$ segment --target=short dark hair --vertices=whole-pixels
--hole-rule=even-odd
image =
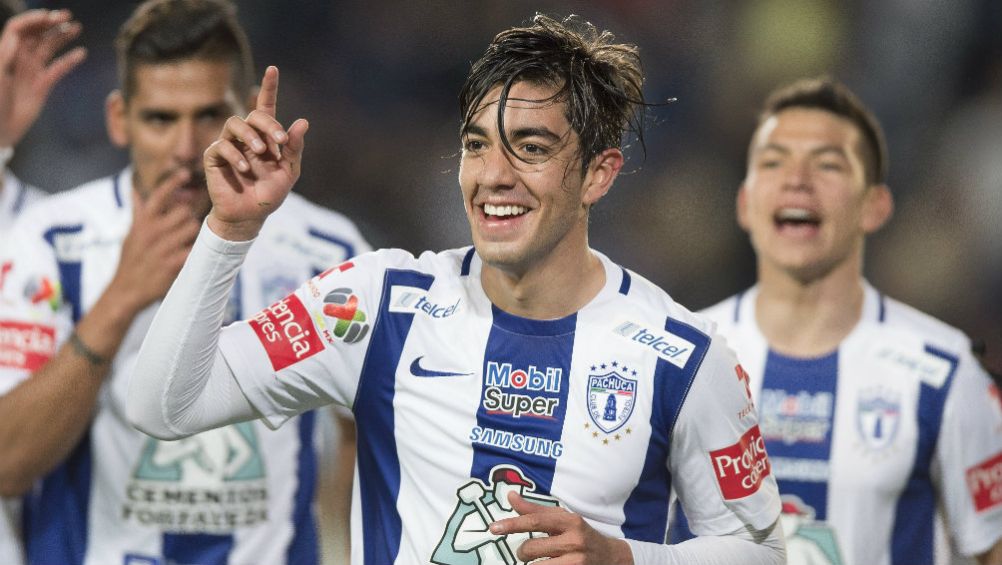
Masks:
[[[248,40],[236,17],[236,7],[228,0],[150,0],[140,5],[120,29],[116,42],[119,76],[124,96],[127,100],[135,88],[135,68],[140,65],[170,63],[193,59],[227,61],[232,62],[232,85],[239,96],[249,93],[254,83],[253,61]]]
[[[25,3],[21,0],[0,0],[0,28],[2,28],[10,18],[22,12],[26,9]]]
[[[886,144],[883,131],[876,117],[848,87],[830,77],[824,76],[816,78],[802,79],[779,88],[769,95],[759,116],[757,129],[768,119],[784,110],[792,108],[803,108],[823,110],[845,119],[857,127],[863,137],[861,150],[864,162],[867,185],[885,183],[887,174],[888,160]]]
[[[512,28],[497,34],[482,57],[474,63],[460,94],[461,131],[465,132],[487,93],[496,86],[502,86],[497,117],[502,144],[510,153],[514,153],[503,127],[504,112],[510,90],[516,82],[523,81],[560,88],[550,100],[566,103],[566,117],[572,128],[579,135],[583,170],[597,154],[608,148],[621,148],[625,134],[632,131],[643,145],[644,104],[642,89],[644,79],[638,48],[634,45],[613,43],[615,37],[608,31],[599,32],[595,26],[574,16],[559,21],[537,13],[530,26]]]

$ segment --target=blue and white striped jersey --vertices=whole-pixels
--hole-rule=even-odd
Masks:
[[[313,564],[318,561],[316,533],[311,507],[316,477],[315,414],[307,413],[282,430],[273,431],[258,423],[247,423],[208,432],[177,442],[160,442],[135,430],[124,416],[128,376],[157,305],[139,314],[122,344],[100,396],[91,428],[69,458],[43,480],[24,503],[27,556],[30,564],[140,565],[193,564]],[[47,200],[23,214],[0,255],[0,263],[10,264],[0,295],[0,385],[9,388],[45,363],[109,284],[118,263],[122,243],[132,222],[130,169],[111,178],[99,180]],[[293,194],[268,221],[243,267],[229,305],[229,319],[238,319],[283,297],[304,279],[369,248],[352,223]]]
[[[352,513],[352,561],[355,565],[516,563],[514,555],[526,535],[497,538],[485,530],[489,522],[510,514],[505,495],[514,488],[539,504],[558,504],[585,517],[594,528],[609,536],[664,544],[673,486],[702,534],[727,534],[746,527],[766,528],[779,517],[779,500],[753,411],[732,352],[710,334],[709,324],[678,305],[662,290],[601,256],[607,282],[597,296],[578,312],[561,319],[538,321],[511,315],[492,305],[480,284],[481,262],[473,247],[414,257],[401,250],[385,250],[359,257],[313,278],[294,293],[244,322],[224,328],[219,346],[246,396],[272,427],[307,409],[333,402],[352,407],[358,430],[357,480]]]
[[[18,214],[28,205],[44,196],[43,192],[22,182],[8,170],[4,169],[2,187],[0,191],[0,243],[5,239],[5,231],[9,230]],[[23,562],[23,550],[20,538],[20,500],[0,498],[0,564],[19,565]],[[0,381],[0,396],[14,384]],[[5,276],[3,263],[0,263],[0,287]]]
[[[764,438],[783,500],[789,563],[843,563],[849,565],[928,565],[949,563],[948,536],[964,555],[983,552],[1002,536],[1002,401],[990,379],[971,354],[969,341],[961,332],[866,286],[862,319],[833,353],[813,359],[793,358],[770,350],[755,321],[756,287],[706,310],[748,371]]]

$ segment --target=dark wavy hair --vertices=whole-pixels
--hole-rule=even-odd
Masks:
[[[115,42],[118,62],[119,77],[124,97],[128,99],[135,87],[135,69],[138,65],[171,63],[187,60],[227,61],[232,63],[232,85],[238,96],[247,95],[254,84],[253,62],[248,39],[237,19],[235,5],[228,0],[150,0],[140,5],[121,28]]]
[[[828,76],[815,78],[802,79],[776,89],[768,97],[759,116],[758,127],[772,116],[784,110],[792,108],[803,108],[823,110],[845,119],[854,124],[863,136],[861,151],[864,163],[867,185],[879,184],[886,181],[888,162],[886,143],[882,129],[876,117],[848,87]]]
[[[493,40],[482,57],[474,63],[460,94],[461,133],[466,131],[488,92],[497,86],[501,87],[497,121],[502,143],[508,152],[515,155],[503,127],[506,104],[512,85],[522,81],[559,88],[548,101],[566,103],[566,118],[579,138],[583,172],[594,157],[606,148],[621,148],[626,134],[633,133],[642,147],[645,103],[641,92],[644,79],[638,47],[628,44],[614,43],[615,37],[608,31],[598,31],[595,26],[573,15],[561,21],[537,13],[529,27],[515,27],[499,33]]]

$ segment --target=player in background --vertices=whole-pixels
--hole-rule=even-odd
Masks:
[[[255,96],[251,52],[232,3],[221,0],[156,0],[140,4],[121,29],[116,42],[121,86],[106,99],[107,126],[112,142],[129,152],[131,165],[121,172],[46,199],[25,212],[2,242],[0,263],[9,265],[0,301],[0,382],[12,387],[0,401],[0,494],[14,497],[28,492],[24,507],[27,562],[34,564],[310,564],[318,562],[316,531],[311,508],[316,477],[316,413],[305,413],[286,429],[274,432],[257,423],[246,423],[189,438],[183,445],[158,442],[136,431],[124,418],[126,381],[156,307],[183,263],[210,205],[201,157],[231,114],[243,115]],[[224,305],[227,319],[238,319],[285,295],[300,280],[368,248],[351,222],[295,195],[261,229],[262,245],[249,256],[238,278],[238,289]]]
[[[83,61],[86,55],[85,48],[77,47],[56,57],[60,49],[79,35],[81,27],[67,10],[24,10],[23,2],[15,0],[0,0],[0,25],[3,29],[0,39],[0,174],[0,232],[8,229],[18,213],[27,205],[43,196],[43,192],[22,182],[6,166],[13,155],[14,149],[38,117],[53,86]],[[3,280],[0,272],[0,285]]]
[[[232,118],[205,156],[212,208],[186,264],[151,326],[130,385],[128,415],[137,426],[157,437],[174,439],[221,425],[260,417],[274,427],[301,411],[332,402],[353,407],[358,429],[357,478],[353,509],[353,564],[527,562],[550,556],[556,564],[782,563],[778,494],[734,356],[702,320],[675,303],[662,290],[588,247],[588,210],[609,191],[625,160],[621,148],[626,132],[640,132],[644,107],[638,50],[585,22],[537,16],[530,25],[501,31],[473,67],[460,96],[462,153],[458,178],[475,246],[415,257],[401,250],[382,250],[333,267],[249,320],[218,331],[234,271],[260,243],[262,222],[281,204],[299,175],[307,121],[298,119],[287,130],[275,119],[279,72],[267,69],[256,109],[246,119]],[[672,484],[707,536],[676,546],[665,545]]]
[[[25,13],[23,3],[12,0],[1,0],[0,5],[0,25],[4,29],[0,35],[0,242],[5,237],[4,232],[9,229],[15,218],[24,208],[44,195],[42,191],[24,183],[6,168],[14,149],[39,115],[53,86],[85,58],[85,49],[77,47],[62,55],[54,57],[59,50],[79,34],[80,26],[67,11],[34,10]],[[12,498],[0,498],[0,563],[18,565],[23,562],[23,550],[20,532],[20,501]],[[0,289],[11,267],[0,262]],[[14,383],[0,379],[0,396]]]
[[[853,565],[930,565],[949,562],[948,538],[960,552],[986,564],[1002,564],[1002,407],[996,387],[973,356],[968,338],[961,332],[881,293],[863,278],[865,238],[882,227],[892,214],[892,195],[885,183],[887,160],[882,131],[875,117],[843,84],[825,78],[799,81],[779,89],[767,99],[749,147],[747,175],[737,194],[737,220],[749,234],[757,256],[757,285],[706,310],[743,362],[760,417],[761,427],[784,502],[790,564],[818,563],[805,557],[821,549],[829,562]]]

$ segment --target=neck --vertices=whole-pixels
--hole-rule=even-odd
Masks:
[[[481,280],[485,292],[492,303],[508,313],[527,318],[541,320],[558,319],[578,311],[594,298],[606,283],[605,271],[601,261],[588,247],[586,240],[569,253],[556,249],[527,268],[514,269],[503,266],[483,264]]]
[[[804,281],[785,271],[774,269],[759,263],[759,290],[756,301],[755,316],[757,324],[773,350],[795,357],[815,357],[827,354],[836,349],[841,342],[852,330],[861,319],[864,297],[860,259],[844,261],[829,272],[815,279]]]

